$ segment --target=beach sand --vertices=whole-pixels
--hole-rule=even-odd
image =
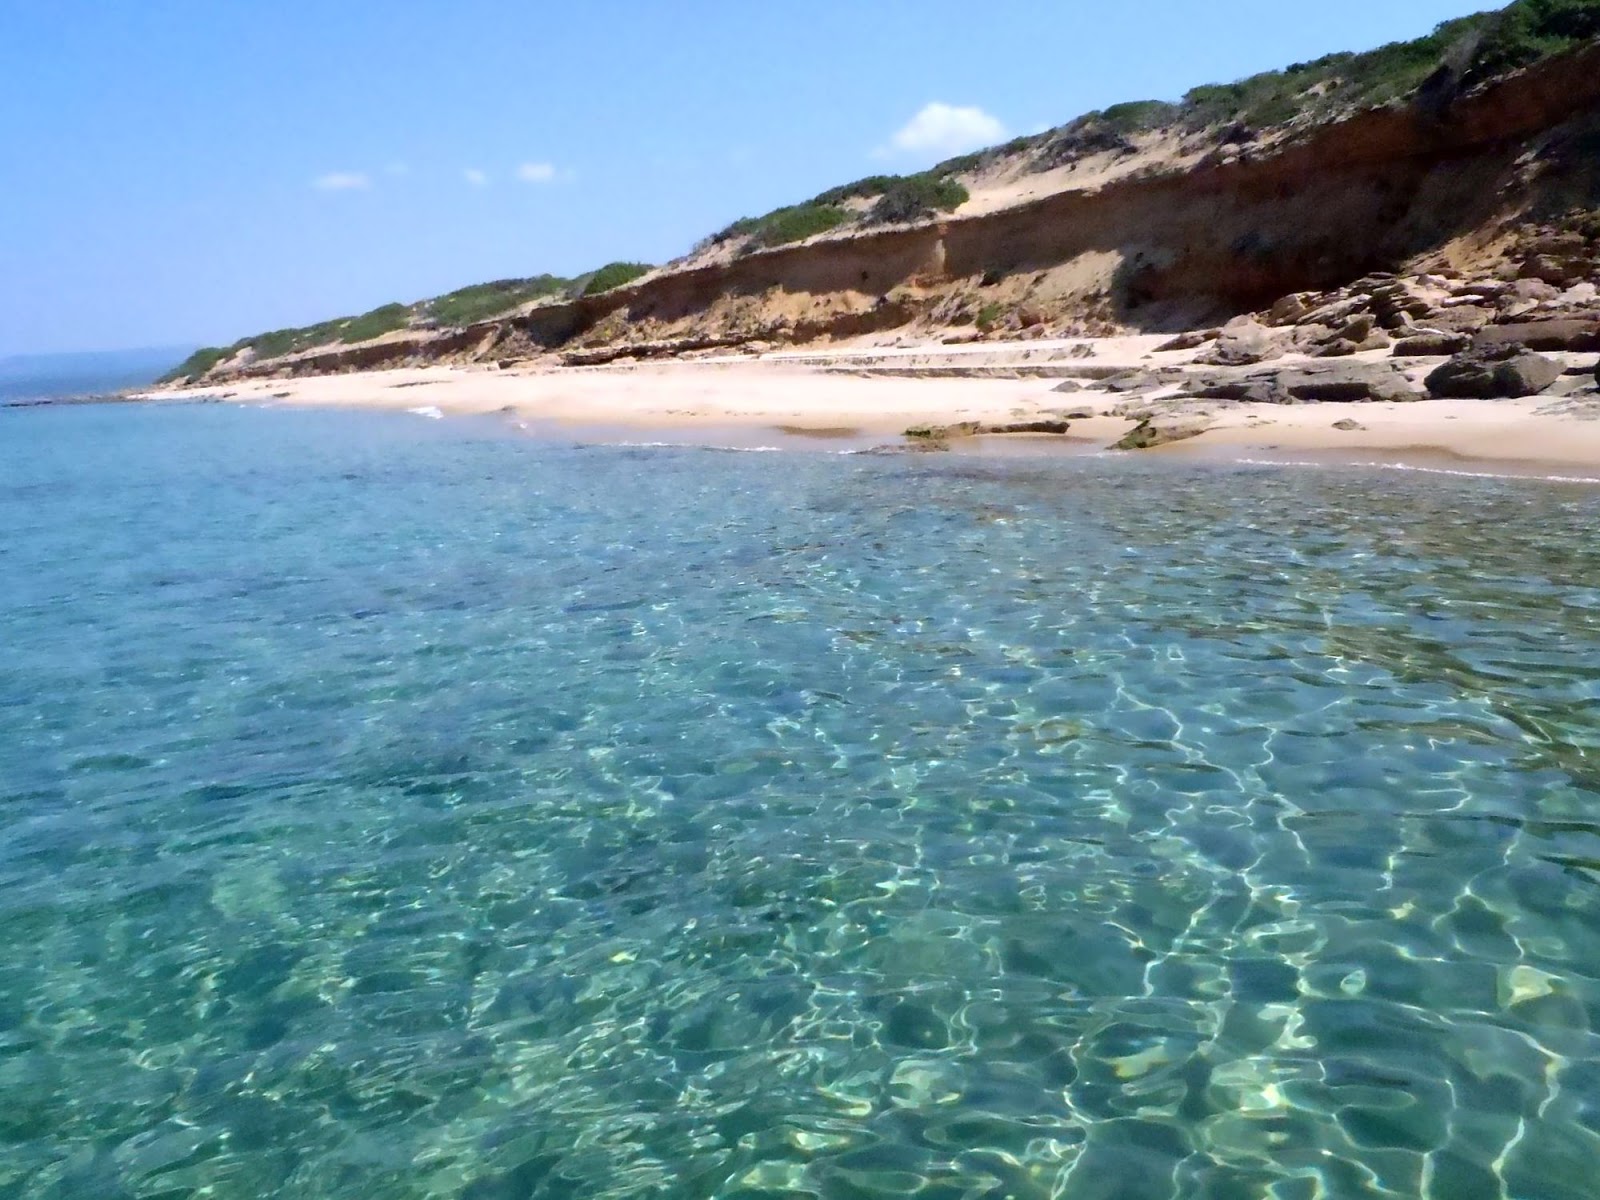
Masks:
[[[954,439],[951,448],[969,452],[1099,452],[1132,429],[1134,422],[1111,411],[1128,400],[1085,381],[1080,391],[1056,392],[1052,378],[918,376],[918,349],[864,351],[650,363],[594,368],[439,366],[233,383],[210,393],[240,403],[418,411],[425,415],[497,415],[531,434],[589,441],[860,448],[896,442],[908,427],[973,421],[1000,423],[1053,415],[1070,416],[1069,436]],[[1520,400],[1430,400],[1413,403],[1221,404],[1207,406],[1212,426],[1199,437],[1144,451],[1135,456],[1393,463],[1441,467],[1488,463],[1505,470],[1600,477],[1600,402],[1542,397]],[[1097,361],[1149,366],[1178,356],[1151,354],[1148,337],[1100,342]],[[159,400],[202,394],[161,390],[142,397]],[[956,348],[933,347],[946,365],[960,354]]]

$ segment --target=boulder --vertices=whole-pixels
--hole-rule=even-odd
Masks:
[[[1200,398],[1281,404],[1333,402],[1410,402],[1425,398],[1409,381],[1386,362],[1319,362],[1302,366],[1249,374],[1243,377],[1204,379],[1194,390]]]
[[[1194,437],[1206,431],[1210,426],[1209,422],[1196,417],[1179,414],[1147,417],[1110,448],[1118,450],[1138,450],[1147,449]]]
[[[1363,431],[1366,427],[1353,419],[1349,418],[1345,418],[1338,421],[1334,422],[1332,428],[1341,431],[1349,432],[1352,431]]]
[[[1473,332],[1489,324],[1496,314],[1493,309],[1477,303],[1465,303],[1443,307],[1428,317],[1428,325],[1444,331],[1459,332]]]
[[[1448,356],[1458,353],[1468,348],[1472,340],[1469,334],[1458,332],[1422,331],[1395,343],[1392,354],[1396,357],[1415,357]]]
[[[1536,395],[1553,385],[1562,375],[1561,363],[1517,345],[1477,347],[1458,354],[1432,372],[1425,381],[1429,393],[1436,398],[1517,398]]]
[[[1317,363],[1279,373],[1276,384],[1294,400],[1301,402],[1409,402],[1423,399],[1423,395],[1403,376],[1386,362],[1364,363]]]
[[[1282,344],[1268,329],[1253,322],[1242,322],[1236,325],[1224,328],[1212,345],[1195,358],[1197,362],[1213,365],[1232,366],[1249,365],[1281,357],[1284,352]]]
[[[1484,349],[1517,346],[1536,351],[1554,351],[1587,352],[1600,350],[1600,324],[1593,320],[1573,319],[1554,319],[1550,320],[1486,326],[1473,336],[1472,349]]]

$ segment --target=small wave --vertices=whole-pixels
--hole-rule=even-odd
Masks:
[[[601,442],[581,443],[586,448],[598,448],[607,446],[626,449],[666,449],[711,451],[729,453],[754,453],[781,452],[783,448],[775,446],[742,446],[677,442],[651,441],[643,442],[626,441],[622,442]]]
[[[434,406],[419,406],[421,407],[410,408],[406,410],[410,414],[422,416],[431,419],[438,420],[443,419],[444,415],[440,409]]]
[[[1380,461],[1331,461],[1241,458],[1234,461],[1244,465],[1308,467],[1349,467],[1472,478],[1507,480],[1535,480],[1543,482],[1585,484],[1600,484],[1600,476],[1572,476],[1556,474],[1539,474],[1532,472],[1477,470]]]

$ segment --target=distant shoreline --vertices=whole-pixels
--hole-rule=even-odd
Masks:
[[[613,443],[712,444],[779,449],[936,449],[972,453],[1096,453],[1108,450],[1138,425],[1141,405],[1089,378],[1061,393],[1056,377],[1006,377],[1002,368],[974,367],[972,375],[926,363],[937,347],[902,352],[905,367],[859,366],[860,353],[650,363],[618,367],[537,369],[442,366],[240,382],[223,389],[163,389],[129,394],[135,400],[215,399],[239,403],[416,412],[440,416],[498,416],[528,435]],[[1349,401],[1291,404],[1170,400],[1176,413],[1198,413],[1204,431],[1164,446],[1127,452],[1131,461],[1173,457],[1191,460],[1355,463],[1443,470],[1488,466],[1507,473],[1600,479],[1600,405],[1586,399],[1540,396],[1521,400],[1424,400],[1402,403]],[[1094,347],[1099,364],[1189,358],[1151,352],[1148,338],[1104,339]],[[1048,418],[1062,433],[967,437],[970,426],[1010,425]],[[910,440],[902,436],[911,428],[955,428],[950,436]]]

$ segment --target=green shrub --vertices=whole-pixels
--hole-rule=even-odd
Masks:
[[[834,206],[842,204],[851,199],[870,199],[882,195],[902,177],[891,175],[874,175],[826,191],[816,196],[808,204],[812,206]]]
[[[508,312],[533,300],[561,293],[570,286],[571,281],[554,275],[543,274],[535,277],[506,279],[465,287],[428,301],[423,306],[423,314],[442,325],[453,327],[464,327]]]
[[[764,218],[745,217],[737,220],[706,239],[701,248],[707,246],[720,245],[737,238],[753,235],[759,229]]]
[[[196,351],[176,367],[161,377],[157,382],[166,383],[197,379],[208,372],[219,363],[232,356],[233,350],[229,348],[207,347]]]
[[[1483,35],[1467,71],[1467,82],[1474,82],[1526,66],[1542,58],[1568,49],[1580,43],[1600,36],[1600,0],[1519,0],[1486,22]]]
[[[981,307],[976,317],[976,324],[979,329],[986,332],[993,328],[1001,319],[1005,312],[1004,306],[996,302],[988,302]]]
[[[901,223],[915,220],[939,211],[953,211],[971,197],[965,186],[953,179],[926,172],[921,174],[899,178],[880,197],[868,214],[868,219],[876,223]]]
[[[235,349],[250,348],[257,358],[274,358],[336,341],[352,318],[339,318],[305,327],[277,330],[245,339],[235,345]]]
[[[339,332],[339,341],[348,344],[364,342],[404,328],[409,324],[412,313],[410,306],[392,302],[349,320]]]
[[[1176,118],[1180,110],[1177,105],[1157,100],[1142,100],[1116,104],[1096,114],[1100,123],[1120,134],[1130,134],[1149,131],[1170,123]]]
[[[829,205],[806,204],[777,210],[760,220],[753,237],[762,246],[776,246],[796,242],[836,228],[852,219],[852,214],[844,209]]]
[[[1561,51],[1600,34],[1600,0],[1519,0],[1500,13],[1479,14],[1445,22],[1426,37],[1388,44],[1363,53],[1338,53],[1226,84],[1205,85],[1191,90],[1184,98],[1179,116],[1187,127],[1201,128],[1239,121],[1262,127],[1282,125],[1302,117],[1326,117],[1338,110],[1380,106],[1413,96],[1440,68],[1460,59],[1466,83],[1479,81]]]
[[[598,295],[615,289],[633,281],[654,268],[649,264],[634,262],[613,262],[602,267],[582,280],[578,294],[583,296]]]

